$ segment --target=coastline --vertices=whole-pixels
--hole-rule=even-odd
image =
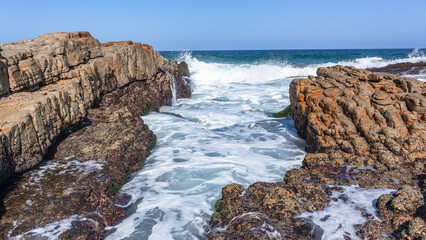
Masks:
[[[395,75],[371,72],[350,67],[335,66],[316,70],[318,77],[310,76],[306,79],[294,79],[290,86],[291,115],[300,136],[306,140],[307,154],[300,169],[292,169],[286,173],[282,182],[272,183],[257,182],[246,188],[238,184],[227,185],[222,191],[222,198],[215,203],[216,212],[212,215],[210,229],[208,233],[209,239],[302,239],[339,238],[343,236],[347,239],[387,239],[395,237],[399,239],[420,239],[425,233],[424,213],[425,175],[426,141],[425,137],[426,123],[426,100],[424,96],[426,84],[420,81]],[[361,195],[368,196],[364,204]],[[378,201],[372,206],[368,203]],[[348,212],[342,213],[339,208]],[[358,224],[355,229],[353,224]]]
[[[48,34],[36,39],[6,45],[0,63],[0,101],[5,101],[0,106],[1,116],[1,134],[8,133],[2,137],[0,153],[5,181],[3,189],[0,228],[2,238],[20,238],[38,234],[61,239],[103,239],[114,231],[113,226],[128,215],[121,206],[127,206],[132,197],[125,193],[117,194],[133,173],[142,169],[156,142],[156,137],[144,122],[144,115],[176,101],[175,97],[186,98],[191,96],[191,84],[183,76],[189,76],[188,64],[163,59],[151,46],[127,41],[101,44],[86,32]],[[424,170],[424,139],[420,137],[424,126],[422,98],[415,94],[424,91],[424,86],[416,80],[393,75],[379,74],[353,68],[339,66],[318,69],[318,77],[310,76],[306,79],[295,79],[290,86],[291,106],[275,117],[293,117],[298,134],[306,139],[308,152],[301,168],[288,170],[283,182],[273,183],[258,182],[245,189],[242,185],[232,184],[222,190],[223,199],[216,202],[210,230],[207,236],[213,239],[240,239],[318,238],[330,235],[321,223],[330,224],[340,207],[352,215],[354,220],[365,224],[354,229],[343,226],[339,231],[348,238],[385,236],[414,237],[422,234],[424,223],[419,219],[425,208],[420,203],[424,197],[421,177]],[[420,63],[405,63],[372,70],[395,72],[425,66]],[[380,222],[372,205],[367,202],[378,200]],[[355,204],[361,211],[345,207]],[[371,133],[378,134],[377,138],[367,136]],[[53,41],[56,48],[49,48]],[[403,147],[396,150],[398,143]],[[366,202],[359,202],[367,196]]]
[[[115,224],[117,220],[125,216],[124,209],[116,206],[117,201],[126,201],[127,196],[116,196],[118,191],[132,173],[143,168],[144,161],[156,143],[156,137],[140,116],[159,109],[163,105],[171,105],[174,97],[191,97],[190,85],[182,77],[190,75],[186,64],[166,60],[149,45],[128,41],[101,44],[87,32],[45,34],[35,39],[0,45],[2,58],[0,102],[1,120],[1,153],[3,189],[0,226],[2,238],[19,238],[40,234],[40,227],[58,229],[49,233],[51,237],[62,239],[97,239],[105,237],[105,227]]]

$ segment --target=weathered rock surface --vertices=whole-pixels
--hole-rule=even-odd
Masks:
[[[211,228],[208,235],[210,239],[320,239],[324,231],[309,219],[297,217],[303,212],[313,212],[323,210],[332,200],[332,193],[342,192],[341,186],[354,185],[364,189],[382,188],[395,189],[396,193],[381,196],[377,202],[378,216],[383,222],[378,221],[361,209],[358,210],[365,219],[365,225],[356,226],[358,236],[342,235],[342,239],[366,238],[371,239],[423,239],[426,233],[424,220],[425,211],[426,107],[426,84],[417,80],[389,74],[371,72],[350,67],[335,66],[316,70],[318,77],[311,76],[307,79],[294,79],[290,85],[291,113],[299,134],[306,139],[307,154],[300,169],[293,169],[287,172],[282,183],[256,183],[245,189],[241,185],[233,184],[223,188],[222,197],[211,220]],[[343,201],[354,201],[348,196],[342,193],[339,198]]]
[[[0,239],[16,236],[42,238],[31,230],[47,226],[55,227],[58,222],[69,221],[71,226],[63,231],[57,231],[55,237],[62,239],[100,239],[106,235],[105,227],[115,224],[117,220],[125,216],[125,212],[113,203],[126,201],[127,196],[115,196],[132,172],[142,169],[144,161],[155,144],[156,137],[143,122],[140,115],[152,111],[157,111],[161,105],[171,105],[172,97],[171,80],[176,80],[177,97],[191,97],[190,85],[182,77],[189,76],[188,67],[184,62],[166,61],[150,46],[129,41],[101,44],[88,33],[59,33],[43,35],[36,39],[1,45],[4,64],[0,66],[0,77],[2,77],[2,67],[7,70],[8,87],[0,101],[0,159],[1,179],[9,183],[2,188],[1,200]],[[49,154],[50,159],[39,164]],[[8,178],[15,176],[12,183]]]
[[[104,94],[126,86],[133,82],[149,82],[155,80],[161,72],[160,68],[165,62],[161,55],[150,46],[131,42],[119,42],[112,44],[104,44],[104,47],[86,31],[75,33],[62,33],[46,34],[34,39],[0,45],[2,57],[0,65],[0,95],[4,95],[0,100],[0,182],[12,175],[21,172],[34,166],[41,161],[42,157],[58,136],[74,125],[82,121],[87,114],[87,110],[99,102]],[[178,75],[178,84],[184,89],[189,89]],[[178,69],[175,63],[171,69]]]

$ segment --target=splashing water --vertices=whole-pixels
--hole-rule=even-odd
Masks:
[[[184,76],[182,77],[186,83],[190,84],[191,90],[192,91],[196,90],[197,88],[196,84],[195,83],[190,77]]]
[[[226,74],[232,72],[232,66],[224,66],[230,69],[225,75],[216,68],[213,75],[208,65],[203,68],[196,64],[196,59],[188,64],[197,87],[191,99],[179,99],[175,106],[161,108],[161,113],[151,113],[143,119],[157,135],[158,143],[151,156],[147,159],[144,170],[134,175],[133,179],[123,187],[122,192],[131,195],[132,199],[126,207],[130,216],[117,226],[108,239],[201,239],[213,210],[213,204],[220,196],[221,190],[225,185],[235,182],[248,186],[257,181],[280,181],[287,170],[300,166],[304,155],[304,141],[297,136],[292,120],[288,119],[273,119],[268,116],[289,104],[288,87],[291,79],[272,76],[265,80],[261,75],[251,76],[255,72],[227,77]],[[244,66],[241,71],[247,70],[251,66]]]
[[[176,105],[177,101],[177,95],[176,80],[174,76],[168,72],[165,73],[168,75],[168,76],[170,80],[170,86],[172,93],[172,105]]]
[[[209,62],[200,60],[192,56],[192,52],[182,52],[177,57],[179,61],[186,61],[190,67],[192,79],[196,79],[198,84],[208,84],[212,85],[217,84],[233,82],[238,83],[244,82],[252,84],[262,83],[266,81],[271,81],[279,79],[299,77],[311,75],[316,75],[317,68],[338,65],[352,66],[363,69],[370,68],[383,67],[392,64],[407,62],[415,63],[416,62],[426,61],[426,55],[419,49],[414,49],[403,57],[392,59],[387,59],[383,57],[372,57],[368,56],[360,58],[351,58],[343,60],[333,61],[311,64],[294,64],[290,63],[286,60],[279,61],[266,60],[259,62],[235,64],[235,63],[228,63],[226,59],[219,62]],[[338,49],[333,51],[339,52]],[[337,57],[335,59],[341,59]]]
[[[412,52],[408,54],[408,57],[411,58],[426,58],[426,56],[424,52],[417,48],[415,48]]]
[[[121,192],[132,196],[131,202],[124,206],[130,215],[116,226],[108,228],[114,231],[107,239],[203,239],[210,217],[214,210],[214,202],[220,197],[221,189],[228,184],[236,182],[246,187],[257,181],[273,182],[282,180],[286,171],[301,165],[304,154],[304,141],[298,137],[292,119],[272,119],[271,115],[289,105],[289,84],[294,77],[300,76],[315,75],[317,67],[330,66],[337,64],[350,65],[360,68],[377,67],[399,62],[414,62],[426,60],[424,56],[405,53],[403,58],[386,59],[381,55],[370,57],[355,58],[349,57],[343,60],[318,62],[311,64],[290,64],[288,60],[278,61],[269,61],[235,62],[214,56],[214,61],[209,60],[213,53],[206,53],[205,59],[194,57],[188,51],[179,55],[178,60],[187,62],[190,69],[192,79],[197,86],[191,99],[180,99],[172,106],[161,108],[161,113],[152,113],[142,118],[158,136],[158,142],[152,154],[146,161],[145,168],[132,176],[131,181],[124,186]]]
[[[129,216],[116,226],[107,228],[114,231],[107,239],[203,239],[210,217],[214,210],[214,202],[220,197],[221,189],[228,184],[236,182],[246,187],[257,181],[273,182],[282,180],[286,171],[301,165],[304,154],[304,141],[298,136],[291,119],[272,119],[271,115],[289,105],[289,84],[294,77],[315,75],[318,67],[332,66],[337,64],[354,66],[358,68],[382,67],[394,63],[426,61],[426,55],[421,49],[407,50],[307,50],[221,51],[199,52],[195,58],[191,52],[184,52],[174,56],[178,61],[187,61],[192,77],[183,79],[195,90],[191,99],[176,99],[176,79],[169,73],[172,96],[172,106],[161,108],[161,113],[152,113],[142,118],[158,136],[157,143],[152,155],[147,160],[143,170],[133,175],[131,181],[124,185],[121,192],[132,196],[131,200],[125,207]],[[344,187],[344,192],[352,199],[348,204],[338,201],[320,212],[301,215],[309,218],[323,228],[325,236],[333,237],[345,232],[355,237],[353,225],[365,221],[357,215],[340,229],[335,230],[340,214],[334,214],[344,208],[347,213],[358,207],[365,208],[370,214],[374,215],[373,201],[380,195],[392,191],[388,189],[368,190],[350,186]],[[71,227],[72,222],[76,220],[91,220],[75,215],[69,218],[30,231],[15,238],[37,237],[45,239],[54,239]],[[79,171],[89,171],[98,170],[103,166],[89,162],[82,165],[73,160],[67,164]],[[426,71],[412,77],[426,81]],[[331,215],[325,223],[318,221],[324,215]]]

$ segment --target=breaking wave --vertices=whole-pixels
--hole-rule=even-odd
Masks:
[[[379,57],[366,57],[343,61],[324,60],[324,63],[298,66],[285,61],[257,61],[243,63],[212,61],[205,60],[217,53],[208,52],[201,55],[189,52],[182,52],[177,60],[187,62],[191,73],[191,83],[195,82],[197,86],[191,99],[178,99],[174,106],[162,106],[159,113],[150,113],[143,118],[158,137],[156,147],[147,159],[143,170],[134,174],[129,182],[124,185],[120,193],[132,196],[130,202],[125,205],[128,217],[118,224],[107,229],[113,231],[106,239],[205,239],[204,235],[214,208],[215,201],[221,198],[220,194],[223,187],[231,183],[239,183],[246,187],[255,182],[273,182],[282,181],[285,172],[290,169],[300,167],[305,154],[304,141],[298,135],[291,119],[272,119],[270,114],[280,110],[290,104],[289,95],[289,85],[293,77],[315,75],[317,68],[339,64],[362,68],[379,67],[394,63],[426,61],[424,53],[417,49],[403,58],[390,60]],[[331,216],[329,221],[322,223],[325,235],[333,237],[333,232],[341,216],[336,213],[342,208],[351,213],[358,207],[364,208],[374,216],[375,211],[370,202],[389,190],[366,190],[355,187],[347,187],[344,192],[355,200],[353,204],[346,204],[341,201],[331,205],[323,211],[304,217],[312,217],[313,223],[327,214]],[[354,232],[352,225],[362,223],[363,217],[354,217],[335,234],[345,231]]]
[[[385,59],[381,57],[367,57],[335,62],[328,62],[320,64],[313,64],[302,66],[296,66],[285,61],[280,62],[274,61],[268,61],[260,63],[246,64],[221,63],[213,62],[205,62],[194,57],[190,51],[181,52],[178,60],[187,62],[191,72],[191,77],[196,80],[197,84],[204,85],[211,85],[229,83],[243,83],[254,84],[263,83],[267,81],[311,75],[316,75],[316,71],[318,67],[324,67],[338,65],[352,66],[363,69],[369,68],[382,67],[392,64],[407,62],[417,62],[426,61],[426,56],[424,52],[419,49],[415,49],[404,58],[394,59]]]

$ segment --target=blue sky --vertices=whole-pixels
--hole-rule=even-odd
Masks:
[[[2,0],[0,18],[0,43],[17,41],[36,37],[42,33],[62,31],[66,32],[83,30],[88,31],[102,42],[122,40],[130,40],[152,44],[156,50],[185,50],[258,49],[324,49],[347,48],[426,48],[426,0],[420,0],[361,0],[353,1],[343,0],[323,1],[315,0],[285,1],[272,0],[268,1],[213,0],[135,1],[107,1],[81,0],[68,1]]]

